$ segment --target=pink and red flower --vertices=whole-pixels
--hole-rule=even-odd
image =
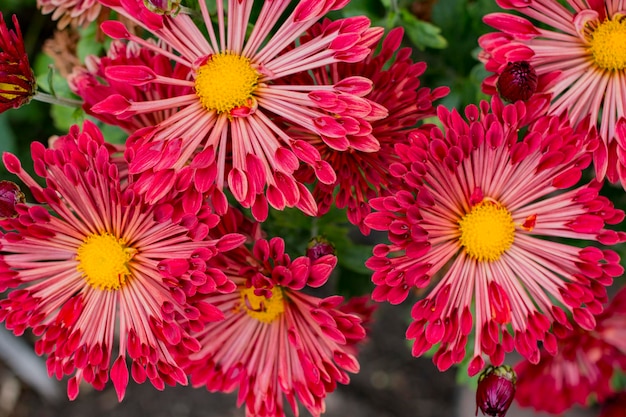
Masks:
[[[310,290],[325,284],[337,261],[335,255],[325,255],[313,260],[305,255],[292,260],[285,252],[284,240],[278,238],[269,239],[251,239],[252,249],[242,248],[212,258],[207,264],[208,268],[223,271],[237,286],[237,291],[227,294],[214,294],[197,298],[218,307],[224,314],[226,320],[207,324],[206,328],[196,335],[202,346],[199,352],[187,356],[188,362],[185,368],[190,374],[193,386],[205,386],[210,392],[230,392],[238,390],[238,405],[245,404],[247,417],[285,416],[284,397],[297,417],[299,402],[314,416],[319,416],[325,409],[324,400],[327,394],[335,390],[337,383],[349,383],[348,372],[359,372],[359,364],[356,359],[356,344],[366,336],[361,321],[368,321],[372,311],[360,298],[353,303],[343,303],[343,297],[335,296],[320,298],[309,294]],[[237,232],[247,223],[240,214],[231,210],[223,220],[221,233],[226,231]]]
[[[626,234],[605,229],[605,224],[617,224],[625,217],[608,199],[599,195],[600,183],[594,182],[571,189],[581,179],[581,171],[591,163],[591,154],[598,141],[585,124],[572,128],[565,117],[541,116],[543,109],[535,99],[526,105],[522,100],[504,107],[497,97],[491,102],[465,108],[465,120],[458,112],[439,107],[438,116],[444,128],[412,132],[410,145],[401,144],[395,148],[403,163],[391,164],[390,173],[404,180],[407,185],[390,196],[371,199],[371,205],[377,212],[368,215],[365,222],[371,229],[387,231],[390,243],[377,245],[366,265],[373,270],[374,300],[395,303],[403,302],[414,288],[430,288],[430,294],[413,306],[413,322],[407,330],[407,339],[414,339],[413,354],[419,356],[438,344],[433,360],[441,371],[471,355],[469,373],[474,376],[484,365],[483,354],[496,366],[502,364],[505,354],[515,349],[535,364],[539,359],[538,340],[553,354],[556,350],[555,328],[569,325],[568,313],[585,329],[594,329],[594,314],[600,313],[606,297],[605,286],[624,272],[616,252],[591,247],[581,248],[556,240],[564,238],[598,241],[604,244],[615,244],[626,240]],[[468,336],[475,329],[473,348],[467,352]]]
[[[171,87],[169,96],[140,97],[139,102],[121,90],[96,104],[91,109],[94,113],[111,114],[122,119],[154,112],[172,111],[172,115],[152,128],[139,132],[129,139],[127,155],[132,173],[142,174],[143,178],[134,188],[150,202],[157,201],[177,185],[187,184],[203,194],[208,193],[214,207],[221,212],[226,212],[227,202],[222,190],[228,188],[237,201],[251,210],[256,220],[267,218],[268,204],[280,210],[286,207],[295,207],[310,215],[318,213],[315,200],[305,185],[294,177],[294,173],[302,164],[312,167],[319,182],[333,184],[337,174],[310,142],[289,136],[289,128],[301,129],[332,142],[343,142],[355,126],[371,130],[370,123],[387,115],[386,110],[363,98],[372,88],[372,81],[360,75],[322,84],[292,84],[284,82],[289,76],[340,62],[359,62],[370,54],[372,45],[382,36],[382,28],[372,28],[366,17],[351,17],[330,23],[321,34],[300,45],[294,42],[329,11],[341,9],[348,0],[315,0],[264,2],[255,23],[250,20],[253,2],[228,1],[227,8],[222,0],[217,1],[217,24],[213,23],[205,0],[198,3],[208,34],[208,39],[187,14],[161,15],[152,13],[140,2],[128,0],[100,0],[104,4],[155,35],[159,43],[150,42],[134,35],[120,22],[110,20],[102,25],[103,31],[114,39],[128,39],[186,68],[164,75],[143,64],[111,65],[104,69],[105,79],[149,89],[155,84]],[[181,172],[185,167],[191,174]],[[288,16],[286,10],[294,6]]]
[[[518,392],[516,398],[520,405],[555,414],[561,414],[575,405],[588,406],[592,398],[598,402],[603,403],[609,400],[618,400],[611,385],[613,376],[617,369],[626,370],[626,289],[622,289],[603,313],[596,317],[597,325],[594,330],[586,330],[575,324],[568,329],[562,328],[557,341],[559,352],[553,357],[543,350],[539,363],[533,365],[527,361],[520,362],[515,368],[518,374]]]
[[[594,152],[594,161],[597,179],[607,177],[612,183],[619,182],[626,188],[626,138],[616,136],[616,124],[626,113],[623,96],[626,67],[626,54],[623,47],[623,40],[626,35],[625,2],[621,0],[610,1],[570,0],[563,2],[548,0],[495,0],[499,6],[520,14],[494,13],[485,16],[484,22],[500,31],[484,35],[478,40],[482,50],[480,57],[492,74],[483,81],[483,90],[489,94],[496,94],[496,83],[511,63],[527,62],[537,73],[537,93],[549,93],[552,97],[550,112],[557,115],[563,113],[567,114],[572,124],[578,124],[590,115],[592,126],[596,126],[602,141]]]
[[[200,349],[199,341],[188,332],[202,327],[203,323],[223,319],[223,313],[208,303],[189,304],[187,297],[203,291],[229,292],[235,287],[220,271],[204,272],[203,263],[217,253],[239,246],[245,238],[237,234],[228,234],[214,239],[208,237],[209,228],[217,223],[216,215],[186,216],[174,221],[170,205],[149,205],[128,187],[132,179],[123,174],[127,170],[122,159],[115,156],[119,149],[105,143],[101,133],[93,123],[85,122],[82,132],[74,125],[68,135],[57,139],[52,150],[35,141],[31,147],[35,172],[47,182],[43,188],[23,168],[15,155],[4,153],[3,160],[8,171],[17,175],[27,186],[38,204],[16,203],[17,217],[0,220],[0,291],[9,291],[7,297],[0,301],[0,319],[18,336],[29,328],[39,338],[34,346],[38,355],[46,354],[48,372],[60,379],[68,374],[68,396],[75,399],[82,379],[101,390],[111,378],[121,402],[130,379],[126,359],[131,361],[131,374],[136,383],[148,380],[160,390],[167,384],[187,384],[187,377],[168,349],[173,345],[189,353]]]
[[[42,14],[47,15],[50,13],[52,20],[58,21],[57,28],[62,29],[69,25],[74,26],[85,26],[91,22],[95,21],[101,12],[101,3],[97,0],[37,0],[37,5],[40,9]]]
[[[111,43],[106,57],[88,56],[85,61],[86,67],[76,67],[68,79],[70,89],[83,98],[83,109],[90,115],[108,124],[119,126],[130,134],[140,129],[157,125],[175,113],[174,109],[166,109],[139,114],[126,118],[121,118],[111,113],[97,113],[92,111],[92,107],[96,104],[115,94],[121,94],[129,100],[135,102],[140,102],[189,94],[193,93],[193,87],[161,84],[154,83],[147,86],[136,86],[107,77],[105,68],[117,66],[144,66],[150,68],[159,76],[173,78],[186,79],[189,75],[189,68],[177,64],[172,67],[171,61],[165,56],[131,42],[127,44],[116,39]]]
[[[420,79],[426,69],[425,62],[412,62],[410,48],[400,48],[403,32],[402,28],[395,28],[385,37],[377,54],[371,53],[364,61],[353,63],[340,62],[313,70],[310,74],[298,73],[288,80],[294,84],[315,84],[319,85],[336,84],[346,78],[360,76],[372,80],[372,90],[364,98],[374,105],[388,109],[387,117],[373,121],[368,125],[355,123],[350,117],[337,119],[350,132],[346,137],[332,139],[299,132],[302,136],[315,146],[324,161],[328,162],[337,174],[336,181],[329,183],[315,180],[314,171],[305,165],[297,175],[304,182],[315,183],[313,194],[318,204],[320,216],[325,214],[333,204],[340,208],[347,208],[347,217],[351,223],[358,226],[363,234],[369,234],[370,230],[362,221],[371,211],[368,202],[370,198],[388,194],[388,190],[394,188],[397,179],[389,174],[388,167],[392,162],[398,162],[398,157],[393,148],[395,144],[407,142],[407,135],[421,120],[436,115],[432,102],[448,94],[449,88],[440,87],[433,90],[421,86]],[[331,23],[325,20],[322,24],[314,26],[302,41],[304,42],[322,34]]]
[[[14,30],[9,30],[3,17],[0,13],[0,113],[12,108],[17,108],[29,102],[36,92],[36,88],[35,77],[29,63],[28,57],[25,50],[23,38],[17,18],[15,14],[12,19]]]

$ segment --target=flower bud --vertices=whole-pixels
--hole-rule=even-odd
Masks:
[[[335,249],[333,245],[329,241],[322,237],[318,236],[310,241],[307,247],[306,256],[314,261],[326,255],[335,255]]]
[[[526,101],[534,94],[537,88],[537,73],[528,61],[518,61],[516,62],[509,62],[498,78],[496,85],[499,94],[502,99],[510,102],[514,102],[518,100]]]
[[[144,5],[152,12],[161,15],[169,15],[176,16],[179,12],[181,8],[180,4],[181,0],[144,0]]]
[[[30,67],[21,32],[16,16],[14,15],[12,20],[15,30],[9,30],[2,15],[0,13],[0,113],[12,108],[17,108],[29,102],[36,91],[36,86],[34,74]]]
[[[25,197],[18,185],[10,181],[1,180],[0,183],[0,219],[13,218],[17,216],[17,212],[15,208],[16,204],[25,202]]]
[[[510,406],[515,395],[516,374],[512,368],[508,366],[489,366],[479,377],[476,395],[476,404],[477,402],[476,416],[478,412],[479,407],[483,414],[494,417],[504,417]]]

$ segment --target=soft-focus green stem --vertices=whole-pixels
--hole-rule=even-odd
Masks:
[[[47,103],[61,105],[67,107],[78,108],[82,106],[83,102],[79,100],[68,98],[57,97],[49,94],[38,91],[33,97],[34,100],[36,100]]]

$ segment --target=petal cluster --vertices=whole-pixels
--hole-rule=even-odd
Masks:
[[[623,0],[600,2],[584,0],[579,2],[569,1],[564,4],[548,0],[521,1],[511,0],[496,0],[501,8],[516,12],[516,14],[499,12],[486,15],[483,21],[499,31],[484,35],[478,40],[482,50],[480,56],[487,70],[493,73],[483,81],[483,91],[489,94],[497,94],[496,85],[509,66],[521,62],[528,62],[536,73],[536,92],[551,94],[550,112],[554,114],[567,114],[572,124],[577,124],[590,115],[592,126],[596,126],[602,141],[593,154],[597,179],[607,178],[614,183],[619,182],[626,188],[625,143],[621,137],[616,137],[616,124],[626,113],[622,98],[624,72],[626,68],[626,57],[622,51],[617,37],[606,40],[600,28],[607,25],[618,25],[617,29],[610,27],[615,32],[626,33],[626,27],[623,21],[626,4]],[[595,49],[601,49],[603,56],[598,56]],[[605,44],[594,45],[594,40]],[[610,69],[605,61],[612,62]]]
[[[185,185],[202,194],[208,195],[217,211],[223,213],[228,209],[223,189],[228,189],[239,203],[250,209],[256,219],[265,220],[269,205],[280,210],[286,207],[296,207],[310,216],[318,213],[317,205],[309,189],[293,174],[301,165],[311,167],[320,183],[333,184],[336,180],[336,172],[308,139],[298,138],[290,133],[292,129],[301,130],[315,137],[323,137],[342,149],[354,130],[371,131],[371,122],[387,115],[383,108],[364,98],[372,83],[364,77],[350,77],[346,80],[302,83],[288,82],[291,76],[335,64],[360,62],[371,53],[371,48],[382,35],[382,28],[371,28],[366,17],[350,17],[327,24],[319,33],[302,43],[295,42],[326,13],[343,7],[347,1],[327,0],[309,0],[296,2],[264,2],[255,21],[251,20],[253,2],[232,2],[226,11],[222,1],[217,1],[217,25],[213,24],[205,1],[198,3],[208,31],[208,38],[187,14],[154,14],[140,2],[124,0],[107,0],[101,2],[152,33],[159,42],[154,43],[135,35],[119,21],[107,21],[101,27],[111,38],[128,40],[175,63],[176,69],[159,72],[144,63],[111,63],[104,70],[104,79],[114,81],[101,92],[93,90],[98,85],[75,83],[77,94],[88,97],[88,107],[97,98],[116,91],[92,105],[89,111],[109,119],[113,116],[123,121],[156,113],[170,113],[167,117],[146,130],[139,131],[129,139],[127,158],[130,162],[130,171],[143,177],[134,189],[150,202],[157,202],[173,189]],[[217,79],[235,83],[243,82],[241,96],[235,99],[231,90],[223,90],[218,98],[226,103],[239,103],[228,110],[209,107],[216,99],[206,99],[207,79],[204,75],[210,62],[228,59],[228,55],[240,57],[249,80],[251,71],[257,75],[246,84],[230,71],[224,72],[216,65],[209,79],[221,85]],[[132,87],[140,87],[150,93],[138,97]],[[292,3],[295,7],[284,20],[279,19]],[[167,87],[167,97],[154,92]],[[250,34],[246,32],[251,23],[255,28]]]
[[[29,102],[35,93],[36,89],[35,77],[29,63],[28,57],[25,50],[24,42],[18,21],[14,14],[12,21],[13,21],[14,30],[9,29],[6,24],[4,18],[0,13],[0,113],[12,108],[17,108]]]
[[[325,136],[314,137],[301,131],[295,131],[296,138],[300,135],[314,145],[324,161],[330,164],[337,175],[333,182],[316,181],[313,193],[319,207],[318,216],[327,213],[331,206],[347,209],[348,220],[359,227],[363,234],[369,234],[369,227],[362,222],[371,210],[368,202],[371,198],[386,194],[396,186],[396,179],[389,174],[387,167],[399,159],[393,148],[395,144],[407,142],[408,133],[422,120],[435,115],[434,101],[445,96],[449,90],[446,86],[433,89],[421,86],[420,78],[426,70],[425,62],[412,62],[410,48],[400,48],[403,36],[402,27],[390,31],[380,43],[380,50],[376,55],[373,51],[365,60],[354,63],[341,62],[312,70],[311,75],[299,73],[288,80],[295,84],[308,84],[312,82],[323,85],[329,82],[350,86],[354,91],[361,86],[368,89],[363,103],[346,102],[341,96],[328,93],[320,95],[330,110],[347,107],[354,112],[363,112],[370,124],[360,123],[352,114],[334,118],[348,133],[340,138]],[[315,167],[303,166],[298,176],[304,182],[315,182]],[[303,42],[324,32],[330,21],[325,21],[312,28],[303,40]]]
[[[298,416],[298,402],[314,416],[318,416],[325,410],[324,399],[340,383],[349,383],[348,373],[359,372],[359,364],[356,359],[356,344],[366,336],[361,321],[368,320],[372,310],[360,300],[350,303],[343,303],[343,297],[335,296],[320,298],[309,294],[310,290],[322,286],[327,280],[337,261],[335,255],[325,255],[314,260],[304,256],[292,260],[285,251],[284,241],[280,238],[253,240],[251,249],[241,248],[211,259],[207,266],[224,272],[237,286],[237,291],[227,294],[211,294],[197,298],[217,306],[226,318],[222,321],[208,324],[197,336],[202,346],[200,351],[189,356],[185,369],[190,373],[193,386],[205,386],[210,392],[227,392],[238,391],[238,405],[245,404],[246,416],[285,416],[284,398]],[[231,210],[222,225],[234,231],[244,224],[241,217]]]
[[[86,121],[82,131],[75,125],[66,136],[56,139],[53,148],[46,149],[37,141],[31,145],[35,172],[46,181],[43,187],[27,173],[13,154],[4,153],[3,161],[8,170],[19,177],[28,187],[38,204],[19,203],[14,206],[18,216],[1,220],[0,291],[9,290],[7,297],[0,301],[0,319],[18,336],[30,328],[38,338],[34,348],[39,355],[47,354],[48,373],[60,379],[69,374],[68,394],[71,399],[77,397],[80,381],[85,381],[98,389],[103,389],[108,380],[112,380],[120,400],[124,397],[129,378],[127,359],[131,364],[132,378],[139,383],[149,380],[159,390],[166,385],[187,384],[187,376],[168,350],[173,345],[189,353],[200,350],[199,342],[190,333],[190,329],[202,327],[203,322],[222,319],[222,313],[211,305],[191,306],[186,298],[207,287],[224,292],[235,290],[223,273],[205,274],[202,262],[222,251],[231,249],[243,243],[244,236],[229,233],[215,239],[208,237],[209,226],[215,220],[212,216],[172,218],[172,209],[166,206],[150,206],[128,187],[133,179],[123,174],[129,170],[115,154],[120,150],[103,142],[102,134],[94,124]],[[106,243],[125,252],[127,260],[111,261],[93,246],[93,241]],[[106,276],[109,270],[100,268],[117,261],[118,276]],[[172,278],[171,263],[177,261],[177,279]],[[100,269],[96,276],[91,272]]]
[[[554,356],[543,354],[539,363],[532,364],[525,360],[516,365],[518,376],[518,391],[516,399],[521,406],[530,407],[536,410],[556,414],[561,414],[576,404],[586,406],[591,398],[601,403],[615,401],[619,398],[612,387],[612,378],[617,372],[626,370],[626,292],[622,289],[615,297],[604,312],[596,317],[597,325],[593,331],[586,330],[575,324],[561,330],[558,341],[559,353]],[[538,390],[544,394],[537,395]]]
[[[85,26],[91,22],[95,21],[101,13],[102,7],[98,0],[37,0],[37,5],[40,9],[42,14],[46,15],[50,14],[52,19],[57,21],[58,28],[62,29],[68,26]]]
[[[412,311],[413,321],[407,331],[407,338],[414,339],[413,354],[418,357],[437,345],[433,359],[441,371],[471,355],[468,371],[473,376],[483,367],[485,354],[495,366],[502,364],[505,353],[515,349],[534,364],[539,360],[538,341],[550,352],[556,352],[555,331],[572,320],[591,330],[606,298],[605,286],[624,272],[616,252],[591,247],[582,248],[562,242],[561,238],[584,239],[609,244],[624,242],[625,233],[604,229],[605,224],[618,224],[625,215],[600,194],[597,182],[571,189],[581,178],[581,171],[591,163],[591,153],[598,141],[585,125],[573,129],[564,117],[541,116],[541,105],[526,105],[521,101],[505,106],[495,97],[490,106],[485,102],[465,108],[465,115],[440,107],[437,113],[444,129],[435,128],[411,134],[412,144],[396,146],[396,150],[403,162],[391,165],[390,171],[405,181],[405,187],[388,196],[370,201],[375,211],[364,222],[373,229],[387,231],[390,243],[377,245],[366,265],[373,270],[374,299],[395,304],[404,301],[413,289],[430,289],[427,296],[416,303]],[[483,259],[469,249],[465,233],[478,242],[487,241],[487,247],[477,246],[478,251],[490,250]],[[493,235],[509,234],[506,244],[497,243],[500,252],[492,252]],[[479,217],[470,218],[476,227],[465,232],[460,221],[477,212]],[[481,219],[493,213],[508,213],[503,217]],[[493,234],[494,223],[508,226]],[[473,350],[465,351],[473,332]]]

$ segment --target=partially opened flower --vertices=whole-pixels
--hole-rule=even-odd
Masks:
[[[399,159],[393,148],[395,144],[407,141],[407,136],[420,120],[435,115],[434,101],[446,95],[449,89],[445,86],[434,89],[420,86],[420,78],[426,70],[426,63],[412,61],[410,48],[400,48],[403,32],[402,28],[394,28],[385,38],[378,53],[371,52],[364,61],[353,63],[339,62],[315,69],[309,73],[297,73],[289,79],[301,79],[300,84],[336,84],[346,78],[360,76],[370,79],[373,84],[371,92],[364,98],[388,110],[388,116],[371,122],[370,126],[355,123],[351,120],[339,120],[348,132],[345,138],[329,140],[322,136],[314,136],[309,132],[294,132],[314,145],[324,161],[331,165],[337,176],[335,182],[316,181],[313,194],[318,202],[320,215],[325,214],[333,204],[340,208],[347,208],[348,220],[359,227],[362,233],[369,234],[369,229],[362,221],[370,211],[369,198],[387,194],[387,190],[394,187],[395,178],[389,174],[388,166]],[[322,35],[331,22],[326,21],[312,28],[302,41]],[[304,165],[298,177],[305,182],[314,182],[314,170]]]
[[[52,19],[56,21],[59,29],[62,29],[69,25],[74,26],[85,26],[91,22],[95,21],[101,12],[101,3],[97,0],[37,0],[37,5],[40,9],[42,14],[46,15],[50,14]]]
[[[612,182],[620,182],[626,188],[626,145],[615,137],[615,126],[618,120],[626,115],[626,107],[623,100],[624,80],[626,73],[626,52],[623,47],[626,30],[625,10],[626,4],[623,0],[611,1],[592,1],[586,0],[561,2],[549,0],[495,0],[500,7],[512,10],[520,14],[492,13],[483,18],[486,23],[500,31],[483,35],[478,41],[483,50],[479,57],[485,62],[487,70],[494,73],[483,81],[483,90],[489,94],[496,94],[496,84],[512,63],[527,62],[536,72],[537,93],[552,93],[550,112],[554,114],[567,113],[573,125],[579,123],[589,115],[603,140],[594,153],[595,168],[598,179],[606,177]],[[528,16],[529,20],[518,14]]]
[[[348,372],[359,372],[359,365],[355,357],[357,343],[365,337],[365,331],[361,324],[362,319],[369,319],[372,310],[361,302],[342,305],[344,298],[337,296],[320,298],[307,294],[309,289],[323,286],[337,262],[334,255],[326,255],[314,260],[304,256],[292,259],[286,254],[283,240],[279,238],[269,240],[261,239],[254,241],[252,250],[241,248],[208,261],[208,266],[225,272],[228,277],[237,284],[237,291],[229,294],[203,296],[199,298],[218,307],[226,317],[221,323],[210,323],[197,336],[202,346],[200,351],[191,355],[185,369],[190,373],[193,386],[205,386],[210,392],[230,392],[238,390],[238,405],[245,404],[247,417],[285,416],[284,397],[297,416],[299,402],[314,416],[319,416],[325,409],[324,401],[327,394],[335,390],[337,383],[349,383]]]
[[[16,203],[17,217],[0,220],[0,291],[12,290],[0,303],[0,319],[18,336],[29,328],[40,338],[35,345],[37,354],[48,354],[47,371],[59,379],[68,374],[68,395],[72,400],[77,396],[80,382],[84,380],[100,390],[111,377],[120,401],[123,397],[130,377],[125,360],[130,359],[133,380],[141,383],[147,379],[160,390],[166,384],[187,384],[186,376],[168,350],[172,344],[189,353],[199,349],[198,341],[185,329],[201,328],[204,322],[221,319],[223,314],[208,303],[189,305],[186,297],[208,288],[220,292],[234,291],[234,284],[216,270],[209,276],[200,265],[219,251],[230,249],[243,243],[243,235],[229,234],[215,240],[207,237],[209,227],[217,222],[216,216],[204,216],[208,223],[190,215],[173,222],[169,205],[151,206],[129,189],[122,159],[112,157],[117,150],[106,144],[95,124],[86,121],[82,132],[74,125],[68,135],[55,140],[53,149],[46,149],[37,141],[31,146],[35,172],[46,180],[47,187],[40,186],[23,168],[15,155],[4,153],[4,165],[25,183],[39,204]]]
[[[17,108],[29,102],[36,92],[35,76],[30,66],[19,24],[16,15],[12,18],[14,30],[9,30],[3,17],[0,12],[0,113],[12,108]]]
[[[131,40],[189,69],[189,74],[165,76],[144,65],[111,65],[105,69],[105,78],[134,85],[162,84],[172,88],[169,96],[135,101],[120,91],[92,107],[93,112],[112,114],[121,118],[158,111],[171,110],[175,113],[148,131],[140,132],[130,139],[128,155],[131,173],[140,173],[144,176],[135,188],[151,202],[158,201],[178,180],[179,172],[186,166],[194,172],[191,185],[204,194],[214,182],[218,187],[211,197],[216,208],[226,211],[227,205],[222,189],[227,187],[238,202],[251,209],[256,219],[266,219],[269,204],[275,208],[296,207],[310,215],[318,213],[315,201],[306,186],[295,179],[293,173],[303,163],[311,166],[320,182],[331,183],[335,181],[335,172],[310,143],[290,137],[286,128],[295,126],[336,142],[344,139],[350,130],[339,121],[347,120],[368,130],[371,121],[385,116],[386,111],[362,98],[371,90],[371,81],[361,76],[349,77],[338,82],[319,85],[297,85],[280,82],[287,76],[338,62],[359,62],[370,53],[370,47],[382,34],[382,28],[372,28],[366,17],[352,17],[333,22],[324,32],[303,44],[294,44],[298,37],[329,11],[343,7],[348,0],[316,0],[263,2],[255,22],[250,20],[254,2],[229,2],[217,1],[217,25],[212,22],[206,1],[200,1],[199,6],[209,39],[187,14],[154,14],[144,7],[143,2],[103,0],[101,2],[153,33],[159,40],[158,46],[133,35],[120,22],[106,21],[101,28],[112,38]]]
[[[518,374],[518,392],[516,398],[521,406],[530,407],[536,410],[556,414],[561,414],[575,405],[588,406],[592,400],[602,403],[612,400],[618,400],[612,386],[612,379],[618,369],[626,371],[626,289],[622,289],[603,313],[596,317],[597,325],[593,331],[586,330],[575,324],[572,329],[563,329],[557,343],[560,351],[552,357],[542,350],[541,360],[536,364],[532,364],[527,361],[520,362],[515,368]],[[626,408],[622,408],[622,415]]]
[[[616,252],[590,247],[582,248],[565,243],[564,238],[598,241],[607,245],[625,241],[626,234],[604,229],[605,224],[619,223],[625,215],[599,194],[600,184],[596,182],[570,189],[581,177],[581,171],[591,163],[591,152],[598,143],[584,124],[573,130],[564,117],[542,116],[536,102],[525,103],[521,101],[503,107],[499,98],[493,98],[490,112],[487,102],[465,108],[466,121],[458,112],[439,107],[438,116],[444,128],[411,133],[412,144],[395,147],[403,162],[391,165],[391,172],[404,180],[407,186],[390,196],[370,200],[376,211],[366,218],[365,223],[373,229],[387,231],[391,243],[377,245],[366,265],[373,270],[374,300],[396,303],[403,302],[413,288],[430,288],[429,294],[412,308],[413,322],[407,331],[407,338],[414,339],[413,354],[419,356],[438,344],[433,360],[442,371],[470,355],[469,374],[475,375],[484,365],[483,353],[495,367],[502,364],[505,353],[515,349],[535,364],[539,359],[538,341],[551,352],[556,351],[556,340],[552,330],[573,320],[588,330],[595,326],[594,315],[599,313],[606,298],[605,286],[624,272]],[[473,328],[475,333],[473,346],[466,346]],[[538,119],[531,127],[526,121]]]
[[[476,392],[476,414],[477,416],[479,408],[484,415],[495,417],[504,417],[513,401],[516,389],[516,373],[511,367],[502,365],[497,367],[491,366],[487,367],[479,377]]]

